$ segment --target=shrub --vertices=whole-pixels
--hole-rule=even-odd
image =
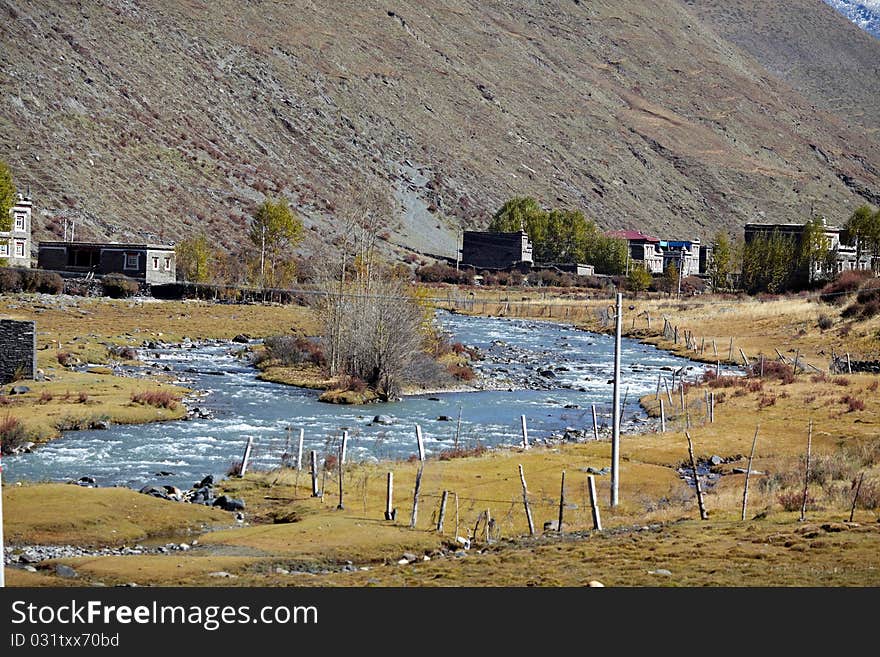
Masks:
[[[338,457],[333,454],[327,454],[324,459],[324,469],[327,470],[332,471],[336,469],[338,462]]]
[[[341,390],[354,392],[358,393],[363,392],[368,388],[367,382],[356,376],[345,375],[340,377],[338,383],[338,388]]]
[[[475,374],[472,368],[466,365],[454,364],[449,364],[447,367],[448,372],[456,379],[463,381],[470,381],[475,378]]]
[[[759,400],[759,409],[775,405],[777,399],[775,395],[771,394],[764,394]]]
[[[132,393],[131,398],[131,402],[137,404],[149,405],[159,408],[166,408],[172,410],[176,409],[181,398],[168,391],[154,390]]]
[[[848,378],[841,376],[833,378],[833,384],[843,387],[849,386],[851,382]]]
[[[89,395],[86,393],[82,391],[78,393],[77,398],[77,403],[81,403],[84,404],[88,402],[89,400]]]
[[[265,339],[264,344],[266,357],[278,361],[285,366],[292,366],[306,362],[321,366],[325,365],[325,358],[322,347],[319,343],[301,336],[272,336]]]
[[[823,331],[832,328],[833,324],[833,320],[828,316],[824,314],[821,314],[818,319],[817,322],[818,327]]]
[[[483,454],[487,451],[486,446],[478,445],[470,448],[465,448],[461,447],[442,450],[438,456],[439,460],[446,461],[456,458],[462,458],[479,456]]]
[[[440,262],[423,266],[418,268],[415,273],[418,280],[424,282],[440,282],[456,284],[466,284],[470,282],[471,274],[462,270],[457,270],[453,267],[447,264]]]
[[[872,278],[864,282],[858,291],[855,301],[842,312],[842,317],[859,317],[863,319],[868,319],[880,313],[880,279],[876,279]]]
[[[851,412],[860,411],[865,409],[865,405],[864,401],[858,398],[851,395],[845,395],[839,400],[841,404],[842,403],[847,405],[847,412]]]
[[[45,404],[51,401],[54,397],[50,392],[43,390],[39,398],[39,403]]]
[[[37,284],[37,292],[57,295],[62,293],[64,288],[64,283],[62,277],[58,274],[54,272],[40,271],[39,270]]]
[[[764,365],[763,378],[768,379],[778,379],[784,384],[792,383],[795,379],[794,371],[792,366],[777,360],[765,360]],[[759,377],[761,374],[761,366],[759,361],[751,364],[748,370],[748,374],[753,377]]]
[[[27,433],[24,427],[18,419],[8,414],[0,420],[0,453],[7,455],[15,453],[19,447],[27,441]]]
[[[138,357],[137,349],[129,346],[115,346],[110,349],[111,354],[123,360],[136,360]]]
[[[827,284],[820,292],[820,301],[830,304],[841,305],[845,302],[847,295],[856,291],[866,279],[871,277],[871,272],[864,270],[852,270],[843,272],[833,281]]]
[[[785,491],[779,494],[777,498],[784,511],[799,511],[802,507],[804,498],[802,489],[801,491]],[[807,499],[807,509],[816,510],[816,501],[812,494],[808,490]]]
[[[102,277],[101,281],[104,296],[115,298],[125,298],[133,296],[137,294],[139,290],[139,285],[136,281],[126,276],[119,274],[109,274]]]
[[[12,293],[22,291],[22,282],[20,273],[18,270],[11,268],[0,268],[0,293]]]
[[[878,384],[880,384],[880,381],[876,380],[874,380],[867,388],[868,391],[874,392],[878,390]]]

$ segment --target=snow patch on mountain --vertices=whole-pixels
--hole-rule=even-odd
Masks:
[[[851,0],[824,0],[827,4],[835,9],[862,29],[880,39],[880,0],[863,0],[859,1]]]

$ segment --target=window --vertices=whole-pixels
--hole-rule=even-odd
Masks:
[[[5,257],[9,255],[9,245],[7,241],[0,239],[0,257]]]
[[[164,260],[164,269],[168,272],[171,268],[171,258],[169,257],[165,257]]]
[[[14,229],[17,231],[24,231],[26,227],[25,226],[25,215],[18,212],[15,216],[15,222]]]
[[[22,240],[15,240],[15,257],[25,257],[25,242]]]
[[[127,270],[134,270],[138,269],[139,263],[139,254],[135,253],[126,253],[125,256],[124,268]]]
[[[157,257],[152,257],[152,266],[154,270],[158,270],[159,268],[159,258]]]

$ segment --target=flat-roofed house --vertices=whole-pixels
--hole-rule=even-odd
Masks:
[[[29,268],[31,264],[31,242],[32,202],[29,196],[18,194],[16,202],[10,211],[12,222],[11,231],[0,231],[0,259],[5,259],[7,266]]]
[[[633,230],[616,230],[607,232],[607,236],[626,240],[628,244],[628,251],[631,264],[642,265],[650,274],[661,274],[664,269],[664,260],[663,251],[660,247],[661,239]]]
[[[40,242],[38,248],[38,268],[55,271],[64,274],[73,274],[102,276],[106,274],[121,274],[137,280],[152,284],[174,283],[176,279],[176,260],[173,246],[150,244],[104,243],[52,241],[54,242]]]

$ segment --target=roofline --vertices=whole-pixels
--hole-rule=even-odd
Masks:
[[[80,242],[58,241],[39,241],[38,247],[46,246],[51,247],[58,247],[83,246],[108,248],[131,249],[165,250],[170,251],[174,251],[174,246],[142,243],[127,243],[105,242]]]

